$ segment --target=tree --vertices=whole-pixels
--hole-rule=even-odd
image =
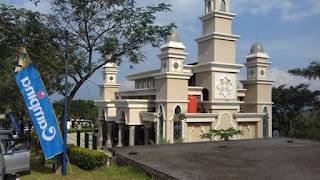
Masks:
[[[98,113],[98,109],[97,107],[92,100],[73,100],[70,105],[68,111],[68,118],[71,119],[82,119],[93,120],[93,121],[97,120]],[[54,108],[56,113],[58,114],[62,114],[64,105],[64,101],[62,100],[63,101],[54,102],[53,105]]]
[[[214,137],[215,136],[219,136],[220,138],[220,140],[224,140],[227,141],[232,137],[236,135],[243,135],[243,131],[234,129],[234,128],[231,127],[229,128],[225,130],[226,129],[214,130],[214,129],[209,132],[210,133],[205,133],[201,135],[201,138],[211,138],[213,134]]]
[[[318,106],[320,94],[320,91],[311,92],[308,88],[308,85],[301,84],[294,87],[285,88],[285,84],[276,88],[273,88],[272,92],[273,102],[274,102],[273,109],[273,128],[280,130],[281,135],[286,136],[290,136],[290,131],[294,128],[293,124],[301,118],[301,116],[306,114],[310,111],[314,109]]]
[[[290,70],[289,71],[290,74],[297,76],[302,76],[311,79],[315,79],[320,78],[320,61],[312,61],[308,67],[304,68],[298,68]]]
[[[311,110],[311,111],[301,115],[292,122],[292,128],[290,132],[289,131],[289,136],[299,138],[303,138],[316,140],[320,140],[320,110]]]
[[[146,45],[150,44],[155,47],[159,46],[165,36],[169,34],[171,29],[176,26],[172,23],[164,26],[155,25],[156,13],[170,10],[170,5],[162,3],[153,6],[141,7],[137,7],[135,0],[119,0],[115,1],[105,0],[49,0],[53,10],[56,14],[50,17],[48,27],[59,30],[63,28],[68,30],[70,34],[70,64],[68,68],[73,84],[70,84],[70,93],[68,96],[68,103],[70,103],[76,93],[86,80],[87,80],[100,68],[107,63],[112,63],[121,64],[124,57],[134,64],[142,62],[145,58],[142,48]],[[54,68],[60,76],[53,76],[54,82],[58,82],[55,87],[58,92],[64,95],[63,82],[61,78],[65,69],[61,65],[64,61],[63,57],[56,60],[48,62],[50,66]],[[60,35],[56,40],[62,48],[64,44],[63,39]]]
[[[46,90],[48,91],[49,95],[55,91],[51,83],[51,78],[50,74],[54,74],[54,70],[48,66],[46,61],[52,61],[57,58],[55,54],[58,50],[58,44],[56,44],[53,37],[57,36],[56,32],[49,28],[46,24],[47,16],[34,12],[23,9],[17,9],[11,6],[7,6],[1,3],[0,8],[0,67],[1,65],[0,74],[0,112],[4,113],[7,109],[11,109],[14,113],[18,120],[28,119],[27,112],[22,96],[15,82],[14,74],[14,70],[16,63],[16,58],[18,50],[21,45],[25,45],[29,50],[31,58],[35,60],[35,64],[40,70],[39,72],[44,82],[46,82]],[[47,58],[38,60],[36,53]]]
[[[64,30],[67,29],[70,34],[70,45],[69,47],[70,61],[68,69],[69,75],[73,81],[69,84],[68,105],[82,84],[88,79],[100,68],[108,62],[119,64],[126,58],[133,64],[142,62],[145,58],[142,47],[148,44],[155,46],[159,46],[163,39],[171,30],[176,25],[172,24],[162,26],[154,25],[156,18],[156,13],[170,10],[170,5],[161,3],[153,6],[141,7],[136,7],[135,0],[120,0],[116,1],[104,0],[94,1],[96,0],[49,0],[55,13],[52,15],[45,15],[23,9],[16,9],[11,6],[1,5],[0,14],[0,48],[1,52],[0,59],[0,63],[1,67],[7,67],[1,69],[1,82],[0,89],[1,101],[0,110],[4,111],[8,107],[15,110],[19,115],[19,119],[23,119],[27,113],[19,91],[15,84],[13,75],[13,71],[19,46],[25,45],[41,76],[49,95],[57,91],[64,96],[64,48],[65,44],[64,35]]]

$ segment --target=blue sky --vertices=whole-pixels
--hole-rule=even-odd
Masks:
[[[232,33],[241,36],[237,43],[236,58],[237,63],[244,63],[246,54],[248,53],[252,44],[257,41],[261,42],[269,56],[272,63],[269,69],[269,77],[277,81],[273,84],[276,86],[283,84],[294,85],[301,83],[310,83],[313,90],[320,89],[320,80],[312,81],[302,78],[288,75],[287,71],[292,68],[305,67],[313,60],[320,60],[320,4],[318,0],[231,0],[231,12],[237,14],[233,21]],[[162,13],[158,14],[157,24],[166,24],[174,21],[178,27],[176,31],[180,34],[180,38],[186,47],[185,51],[189,54],[184,63],[188,63],[197,61],[197,43],[193,40],[201,35],[201,21],[197,18],[204,14],[204,0],[161,0],[163,1],[138,0],[138,5],[144,5],[157,2],[164,2],[172,4],[172,11],[167,13]],[[126,81],[124,75],[160,67],[160,60],[156,57],[160,50],[146,46],[145,50],[147,58],[145,62],[139,65],[135,65],[134,69],[129,69],[129,63],[123,63],[119,68],[118,83],[124,83],[123,89],[131,88],[134,83]],[[37,8],[31,3],[26,0],[0,0],[1,3],[12,4],[18,7],[23,7],[46,13],[50,12],[50,8],[47,2],[42,1]],[[92,83],[88,82],[77,93],[76,98],[87,99],[99,99],[99,88]],[[90,80],[99,85],[102,81],[102,76],[100,72],[97,72]],[[245,68],[243,68],[240,76],[245,77]]]

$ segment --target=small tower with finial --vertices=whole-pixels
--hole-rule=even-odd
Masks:
[[[258,137],[262,138],[272,137],[272,88],[273,80],[268,79],[267,72],[268,68],[271,63],[268,61],[269,57],[267,53],[265,53],[264,49],[261,43],[257,42],[252,45],[249,55],[246,56],[247,62],[245,65],[247,69],[247,80],[240,81],[243,85],[244,89],[248,89],[246,95],[244,99],[244,104],[243,106],[244,112],[253,113],[264,113],[266,114],[258,128]]]

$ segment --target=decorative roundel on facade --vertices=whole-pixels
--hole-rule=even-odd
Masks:
[[[175,62],[173,66],[176,70],[177,69],[179,68],[179,63]]]
[[[261,70],[260,73],[261,76],[264,76],[265,73],[264,70]]]
[[[167,65],[166,63],[163,63],[162,67],[164,68],[162,69],[166,69]]]
[[[253,69],[250,70],[250,75],[253,76],[254,76],[255,73]]]
[[[113,76],[110,76],[109,79],[111,81],[114,79]]]

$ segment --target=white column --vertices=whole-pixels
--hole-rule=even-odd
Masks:
[[[99,125],[98,140],[98,145],[99,149],[102,149],[103,133],[104,119],[100,119],[102,120],[99,120]]]
[[[117,147],[122,147],[123,145],[123,143],[122,138],[123,140],[122,133],[123,132],[122,127],[123,127],[121,123],[119,123],[118,126],[118,142]]]
[[[112,122],[107,122],[107,143],[106,141],[107,148],[111,148],[112,146]]]
[[[135,126],[129,126],[129,146],[134,146],[135,142]]]

